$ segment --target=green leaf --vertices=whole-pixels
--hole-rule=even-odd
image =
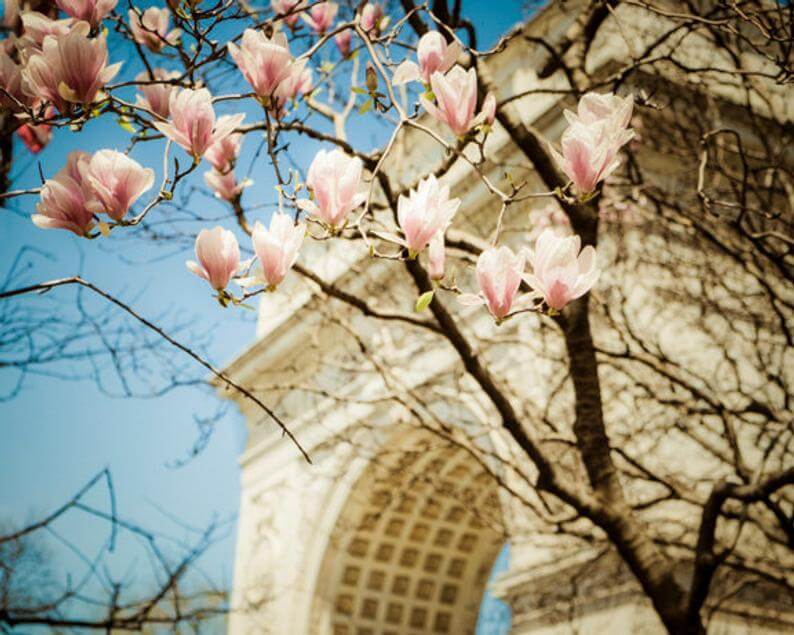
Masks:
[[[362,104],[362,106],[358,109],[358,113],[360,114],[364,114],[370,110],[373,106],[374,102],[373,99],[370,98]]]
[[[117,121],[119,126],[126,131],[132,134],[136,132],[134,127],[131,124],[126,118],[119,118]]]
[[[426,292],[419,296],[415,304],[414,308],[415,312],[421,312],[428,308],[433,299],[435,291],[431,290]]]
[[[354,93],[362,95],[368,95],[367,90],[361,87],[352,87],[351,89]]]

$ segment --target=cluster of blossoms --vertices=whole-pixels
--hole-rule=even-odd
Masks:
[[[457,40],[449,44],[439,32],[431,31],[420,37],[417,49],[417,63],[408,59],[398,66],[392,79],[392,83],[398,85],[414,81],[422,81],[427,89],[432,91],[435,103],[424,94],[420,100],[425,110],[434,118],[447,126],[455,135],[462,137],[483,124],[492,125],[495,119],[496,105],[495,96],[490,92],[484,99],[480,112],[476,113],[478,89],[476,72],[472,67],[467,71],[455,63],[463,51]]]
[[[154,181],[154,170],[145,168],[124,154],[113,150],[101,150],[92,155],[78,150],[69,154],[66,166],[43,185],[40,200],[36,207],[37,213],[32,216],[33,223],[42,228],[59,228],[71,231],[79,236],[87,236],[93,227],[96,215],[104,213],[114,221],[120,222],[140,196],[151,188]]]
[[[594,192],[599,182],[604,181],[620,164],[619,149],[633,138],[634,132],[629,128],[633,107],[633,97],[622,98],[611,93],[607,94],[588,93],[580,99],[576,113],[566,110],[564,114],[569,124],[562,136],[561,142],[562,154],[552,148],[552,152],[560,168],[572,182],[578,196],[585,200]]]
[[[503,321],[515,307],[522,280],[541,296],[550,310],[560,311],[571,301],[587,293],[599,279],[600,271],[596,266],[596,251],[589,245],[580,251],[581,243],[579,236],[561,236],[551,229],[546,229],[537,239],[534,250],[522,249],[517,253],[506,246],[485,250],[479,256],[476,267],[480,295],[464,294],[458,299],[465,305],[487,304],[488,309],[497,321]],[[525,271],[527,261],[532,266],[531,274]]]
[[[196,238],[195,251],[197,261],[189,261],[185,264],[189,270],[204,279],[223,297],[227,297],[224,291],[233,277],[238,276],[237,283],[244,287],[263,285],[270,290],[274,290],[283,280],[297,259],[306,231],[304,223],[296,223],[286,214],[279,212],[272,216],[268,229],[257,221],[251,234],[252,244],[258,263],[252,267],[252,262],[241,263],[238,241],[232,232],[219,227],[209,230],[203,229]]]
[[[0,51],[0,86],[3,90],[3,106],[21,118],[29,117],[30,112],[42,113],[52,106],[61,114],[70,115],[78,106],[86,109],[103,97],[102,89],[119,71],[120,63],[109,65],[107,45],[104,35],[91,36],[92,27],[89,22],[72,18],[53,20],[42,14],[32,11],[21,14],[22,31],[20,37],[7,39]],[[96,3],[92,12],[74,10],[75,15],[90,14],[92,22],[100,19],[108,5]],[[62,0],[58,6],[79,4]],[[15,51],[18,62],[11,56]]]
[[[19,25],[19,34],[6,39],[0,47],[0,107],[13,113],[23,122],[16,132],[32,152],[39,152],[51,139],[51,126],[47,123],[27,123],[28,119],[49,119],[59,115],[72,116],[78,108],[88,111],[105,98],[104,87],[119,71],[122,63],[110,64],[106,39],[102,31],[102,22],[116,6],[118,0],[56,0],[56,5],[68,17],[58,20],[32,10],[18,11],[15,2],[6,2],[5,26],[13,34]],[[154,52],[161,52],[166,45],[176,43],[180,34],[178,29],[169,31],[170,9],[153,7],[141,12],[130,9],[129,14],[129,27],[132,40]],[[163,84],[153,84],[144,89],[146,102],[138,103],[160,117],[166,116],[162,96],[158,102],[157,91]],[[175,76],[157,68],[150,80],[171,81]]]
[[[306,0],[271,0],[271,6],[276,16],[282,16],[285,23],[292,29],[296,28],[299,18],[303,20],[315,34],[321,36],[331,29],[339,9],[338,3],[328,0],[310,3]],[[377,35],[384,28],[388,21],[384,16],[383,6],[379,3],[368,2],[360,10],[360,25],[365,32]]]
[[[28,10],[20,17],[24,28],[14,43],[19,63],[4,49],[0,49],[0,81],[2,106],[24,118],[34,112],[72,116],[79,106],[86,110],[103,98],[103,87],[118,72],[119,64],[109,65],[106,40],[99,34],[102,21],[118,0],[56,0],[68,17],[58,21]],[[301,212],[335,236],[341,234],[351,221],[351,214],[369,199],[362,185],[364,166],[362,160],[337,148],[317,152],[305,176],[309,198],[291,198],[298,210],[294,218],[280,211],[272,216],[268,228],[256,221],[250,234],[255,258],[242,263],[236,235],[221,227],[200,231],[195,244],[196,260],[187,262],[188,269],[208,282],[223,304],[236,300],[225,290],[233,278],[244,289],[255,285],[274,291],[296,262],[307,231]],[[534,249],[499,246],[482,251],[475,266],[479,293],[460,295],[462,304],[485,304],[498,323],[511,316],[523,297],[541,300],[552,313],[591,290],[599,275],[593,247],[581,248],[579,236],[571,235],[567,216],[551,207],[533,222]],[[193,85],[185,88],[180,72],[148,67],[137,76],[136,108],[150,115],[153,127],[192,156],[195,168],[202,159],[211,166],[203,177],[217,197],[237,207],[246,181],[238,182],[234,172],[242,143],[242,114],[217,116],[209,89]],[[294,30],[301,19],[318,38],[331,34],[343,58],[351,55],[353,29],[348,25],[333,32],[338,6],[332,1],[271,0],[277,19],[274,30],[246,29],[240,39],[227,44],[228,53],[264,108],[279,120],[286,115],[288,104],[311,92],[313,81],[307,57],[293,57],[281,25]],[[44,184],[33,220],[39,227],[64,229],[88,237],[102,213],[119,224],[140,196],[153,185],[154,173],[118,151],[104,149],[94,154],[72,152],[65,167]],[[496,118],[496,97],[488,92],[478,109],[479,88],[476,70],[457,65],[464,51],[456,39],[448,42],[440,32],[430,31],[420,38],[415,59],[400,63],[391,81],[395,86],[418,80],[426,89],[419,99],[425,111],[460,138],[488,130]],[[617,167],[619,149],[632,138],[632,99],[591,93],[581,99],[576,112],[565,111],[569,125],[554,156],[582,201]],[[397,200],[396,218],[401,234],[395,240],[410,260],[425,252],[430,278],[438,282],[445,278],[445,235],[462,203],[432,174]],[[171,14],[167,7],[128,11],[131,39],[155,54],[178,42],[179,29],[169,30]],[[356,13],[358,31],[377,38],[388,22],[379,3],[366,3]],[[43,123],[19,129],[31,148],[42,147],[50,129]],[[520,295],[522,284],[534,292]]]
[[[231,202],[237,200],[248,183],[246,180],[238,183],[233,172],[239,153],[243,136],[239,133],[232,133],[216,141],[206,150],[204,157],[213,167],[203,175],[206,183],[214,192],[219,199]]]

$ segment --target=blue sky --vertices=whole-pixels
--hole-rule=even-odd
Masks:
[[[17,398],[0,403],[0,518],[20,524],[38,517],[58,506],[105,466],[112,471],[120,514],[144,527],[154,528],[176,538],[191,537],[194,532],[171,520],[172,516],[193,527],[205,527],[213,518],[233,519],[238,509],[239,488],[237,459],[244,446],[246,433],[239,413],[231,407],[216,424],[211,440],[199,455],[181,467],[171,465],[186,456],[199,434],[193,416],[211,416],[221,405],[217,397],[188,386],[154,399],[115,398],[102,393],[92,380],[68,381],[46,376],[29,376]],[[186,271],[183,262],[192,255],[180,245],[151,244],[121,236],[87,242],[62,231],[39,231],[29,220],[36,197],[23,197],[11,200],[0,213],[0,232],[5,246],[0,253],[0,271],[4,277],[22,245],[35,246],[41,253],[30,253],[26,258],[33,266],[24,278],[29,283],[78,273],[130,303],[146,317],[162,316],[166,325],[189,323],[191,335],[181,329],[177,334],[188,339],[198,336],[209,358],[220,366],[230,361],[255,338],[252,313],[220,309],[204,283]],[[90,122],[81,133],[58,129],[50,145],[34,159],[20,145],[13,174],[15,188],[38,185],[38,164],[47,177],[62,167],[68,152],[78,149],[91,152],[104,148],[124,149],[130,136],[109,117]],[[521,18],[522,2],[464,0],[464,12],[473,19],[480,32],[480,48],[488,45]],[[265,157],[254,158],[256,140],[247,139],[238,169],[243,172],[251,165],[255,185],[246,192],[245,202],[274,203],[273,184]],[[233,565],[234,527],[229,524],[227,534],[208,553],[200,565],[211,578],[230,585]],[[86,547],[106,539],[106,528],[75,515],[58,527]],[[146,575],[134,568],[141,563],[141,551],[126,543],[120,545],[112,562],[114,572],[140,580]],[[162,140],[135,149],[132,157],[160,173]],[[189,202],[204,214],[225,215],[225,209],[208,196],[197,195]],[[138,72],[126,47],[111,46],[111,61],[125,61],[124,77]],[[62,571],[75,563],[53,535],[46,539]],[[291,147],[293,158],[305,167],[319,146],[302,142]],[[0,390],[8,389],[17,379],[15,372],[0,368]],[[57,302],[32,296],[23,301],[60,310]],[[58,300],[69,301],[74,291],[56,291]],[[270,208],[262,208],[254,218],[266,220]],[[203,165],[192,182],[202,187]],[[164,216],[177,211],[163,207],[154,212]],[[105,505],[100,491],[94,498],[98,506]],[[375,140],[376,131],[363,131]],[[182,354],[173,349],[174,362]]]

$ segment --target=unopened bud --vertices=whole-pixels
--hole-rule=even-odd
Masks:
[[[372,94],[377,93],[378,85],[378,78],[376,70],[372,63],[368,61],[366,68],[366,84],[368,91]]]

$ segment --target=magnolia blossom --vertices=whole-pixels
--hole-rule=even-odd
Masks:
[[[35,154],[41,151],[50,141],[52,137],[52,130],[50,125],[46,124],[33,125],[29,124],[24,124],[17,129],[16,133],[31,153]]]
[[[242,192],[248,183],[245,181],[238,183],[232,170],[224,172],[219,171],[214,168],[204,173],[204,178],[206,185],[213,190],[215,196],[220,199],[229,202],[233,202]]]
[[[284,278],[297,259],[305,234],[305,226],[301,223],[295,224],[290,216],[277,211],[271,218],[269,229],[265,228],[260,222],[256,221],[252,234],[253,247],[259,262],[261,270],[257,272],[256,277],[261,279],[270,288],[276,287]]]
[[[291,13],[290,12],[301,4],[303,0],[271,0],[271,7],[276,15],[286,15],[284,21],[291,29],[295,25],[299,17],[299,12]]]
[[[605,94],[588,93],[581,98],[576,113],[566,110],[564,114],[570,125],[563,134],[561,141],[562,154],[552,148],[553,155],[559,166],[570,179],[580,196],[586,196],[595,190],[599,182],[605,180],[620,164],[618,153],[620,148],[632,138],[634,133],[628,126],[631,120],[633,97],[621,98],[611,93]]]
[[[17,40],[16,45],[20,52],[20,56],[24,60],[27,56],[36,51],[41,51],[44,39],[49,35],[58,37],[68,34],[74,22],[72,18],[57,20],[52,19],[41,13],[34,11],[25,11],[21,17],[23,28],[22,36]]]
[[[464,294],[459,297],[460,302],[465,305],[486,304],[491,314],[500,322],[510,313],[519,290],[525,265],[525,255],[523,251],[516,254],[506,245],[485,250],[479,256],[476,267],[476,274],[481,293],[478,295]]]
[[[67,160],[67,165],[63,168],[51,179],[47,180],[41,190],[40,200],[36,205],[36,213],[30,217],[36,226],[46,229],[57,228],[66,229],[80,236],[86,236],[93,226],[93,215],[89,209],[85,191],[79,171],[79,163],[87,159],[88,155],[83,152],[76,151],[69,154]]]
[[[136,101],[137,105],[148,110],[164,119],[168,119],[170,112],[169,102],[171,94],[176,88],[174,85],[167,83],[145,83],[138,86],[142,94],[136,96]],[[142,72],[136,77],[136,81],[141,82],[150,82],[155,81],[166,82],[174,79],[180,76],[180,72],[174,71],[170,72],[160,68],[155,68],[152,72],[154,77],[152,79],[147,72]]]
[[[224,289],[233,275],[237,272],[240,262],[239,246],[235,235],[230,231],[218,226],[211,230],[203,229],[199,232],[195,242],[195,253],[198,261],[187,261],[186,266],[190,271],[209,282],[213,289],[220,291]]]
[[[166,44],[174,44],[181,34],[180,28],[168,32],[171,15],[169,8],[151,7],[140,13],[132,9],[128,11],[130,29],[134,40],[156,53],[161,51]]]
[[[147,168],[143,168],[139,163],[118,151],[106,149],[96,152],[89,160],[80,162],[78,166],[84,184],[93,196],[91,201],[87,204],[90,210],[95,213],[106,212],[114,221],[120,221],[134,203],[142,194],[150,189],[154,182],[154,170]]]
[[[352,30],[347,29],[335,35],[334,38],[335,43],[342,57],[346,58],[350,55],[352,47]]]
[[[205,88],[196,90],[185,88],[171,94],[169,104],[171,118],[168,123],[158,122],[153,123],[157,129],[182,147],[196,159],[203,156],[209,147],[232,133],[244,118],[244,114],[226,115],[216,119],[210,92]]]
[[[633,96],[622,98],[612,93],[601,94],[590,92],[581,97],[577,107],[576,113],[566,109],[564,115],[569,123],[580,123],[588,125],[605,122],[609,122],[610,127],[626,131],[631,120],[633,109]]]
[[[550,229],[541,234],[536,243],[534,253],[528,254],[533,270],[532,274],[524,277],[527,283],[543,295],[546,303],[551,309],[560,310],[570,301],[580,297],[590,290],[600,276],[600,271],[596,266],[596,253],[594,248],[588,245],[580,251],[580,236],[560,236]]]
[[[372,30],[376,35],[380,30],[380,25],[383,18],[384,12],[382,5],[379,3],[368,2],[363,8],[361,12],[360,25],[363,30],[368,33]]]
[[[430,241],[428,249],[428,253],[429,275],[432,280],[440,280],[444,278],[445,256],[445,249],[444,232],[439,231]]]
[[[240,48],[231,42],[227,46],[228,50],[245,78],[260,98],[269,99],[274,93],[281,83],[296,72],[296,64],[290,52],[286,36],[279,32],[268,38],[263,32],[246,29],[243,35]],[[299,73],[306,61],[298,63],[300,66]]]
[[[118,0],[56,0],[57,6],[68,15],[76,19],[86,21],[93,27],[97,27],[100,23],[115,7]]]
[[[442,34],[437,31],[429,31],[419,39],[417,50],[418,64],[410,60],[406,60],[399,65],[394,74],[392,83],[396,85],[414,81],[422,81],[425,85],[429,85],[433,73],[438,72],[443,74],[453,67],[462,52],[462,46],[455,40],[448,45]]]
[[[599,182],[606,179],[621,164],[617,153],[621,145],[617,145],[609,135],[605,135],[601,124],[587,125],[578,122],[571,125],[563,134],[561,142],[562,150],[561,154],[552,148],[552,153],[560,168],[569,178],[580,195],[586,195],[593,192]]]
[[[307,13],[303,13],[301,17],[318,35],[323,35],[332,25],[338,11],[338,6],[335,2],[325,1],[314,5]]]
[[[441,186],[435,176],[431,175],[419,183],[417,189],[410,191],[408,197],[401,195],[398,200],[397,212],[399,224],[405,236],[406,244],[412,255],[422,251],[439,232],[443,233],[451,222],[461,202],[458,198],[449,199],[449,186]]]
[[[477,80],[476,73],[473,68],[466,71],[459,66],[455,66],[445,75],[436,71],[431,77],[430,82],[436,100],[436,104],[431,103],[424,95],[420,98],[422,105],[429,114],[439,121],[446,124],[457,136],[464,136],[471,130],[482,123],[495,112],[495,101],[490,95],[486,97],[483,111],[475,117],[475,111],[477,99]]]
[[[232,169],[239,153],[243,135],[239,133],[233,133],[224,137],[211,145],[205,152],[204,157],[215,169],[221,172],[227,172]]]
[[[118,73],[121,62],[107,67],[108,55],[105,37],[88,38],[90,27],[86,22],[78,22],[66,35],[45,37],[41,52],[34,52],[29,58],[22,72],[22,85],[25,92],[33,98],[41,98],[55,105],[61,113],[68,112],[74,104],[80,104],[85,108],[95,101],[104,85]]]
[[[298,205],[304,210],[320,219],[333,228],[342,225],[348,213],[363,203],[366,197],[364,193],[358,191],[360,187],[363,165],[359,157],[350,157],[337,148],[331,151],[320,150],[315,157],[308,171],[306,184],[313,194],[314,200],[299,200]]]
[[[292,71],[279,85],[275,92],[276,101],[279,109],[284,108],[289,100],[295,100],[311,91],[313,82],[311,69],[300,64],[297,64],[292,66]]]

